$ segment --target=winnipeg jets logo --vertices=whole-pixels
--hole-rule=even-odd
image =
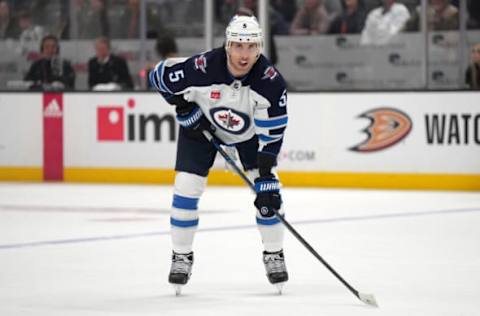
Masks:
[[[199,70],[206,74],[206,71],[207,63],[206,59],[204,55],[202,55],[194,59],[195,69],[198,70]]]
[[[222,125],[228,129],[232,129],[239,125],[240,121],[233,116],[231,111],[230,109],[227,113],[218,115],[218,119],[224,124]]]
[[[267,79],[273,80],[274,79],[279,75],[273,66],[269,66],[265,71],[263,77],[261,78],[262,80]]]
[[[222,129],[231,133],[236,134],[240,134],[244,132],[250,125],[250,120],[246,114],[239,112],[229,108],[224,107],[215,108],[209,111],[216,125],[217,125]]]

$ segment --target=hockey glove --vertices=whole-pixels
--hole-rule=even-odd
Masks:
[[[208,120],[203,114],[199,106],[194,103],[189,103],[189,106],[184,107],[177,106],[176,111],[177,113],[176,118],[179,124],[186,129],[194,131],[198,131],[207,130],[212,133],[215,131],[215,128]]]
[[[187,108],[182,107],[178,107],[176,108],[177,112],[177,114],[176,118],[179,124],[183,127],[189,129],[197,129],[203,116],[203,114],[200,108],[196,105],[193,105]]]
[[[262,176],[256,179],[255,180],[255,189],[257,195],[254,204],[259,211],[262,216],[267,217],[271,217],[275,214],[273,210],[279,210],[281,206],[282,202],[280,191],[280,182],[271,174],[267,176]]]

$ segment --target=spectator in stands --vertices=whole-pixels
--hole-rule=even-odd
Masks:
[[[269,28],[270,26],[270,33],[273,35],[286,35],[289,33],[289,29],[288,24],[282,15],[271,5],[270,5],[268,9],[268,13],[270,21]],[[251,16],[252,15],[258,17],[258,0],[244,0],[244,6],[237,11],[237,14],[243,15],[247,15]],[[250,12],[242,12],[242,8],[247,8]]]
[[[343,12],[334,19],[330,25],[328,34],[358,34],[362,32],[364,25],[366,17],[366,13],[364,0],[342,0]]]
[[[140,0],[128,0],[128,4],[130,15],[130,21],[129,21],[127,37],[130,38],[137,38],[139,37],[139,33],[140,5]]]
[[[47,35],[42,39],[40,49],[42,56],[41,58],[33,63],[25,77],[24,80],[33,82],[31,89],[40,90],[53,90],[74,89],[75,74],[73,69],[68,61],[60,57],[60,49],[57,37],[51,35]]]
[[[465,82],[467,86],[471,89],[478,90],[480,90],[480,43],[478,43],[472,46],[471,59],[471,63],[468,67],[465,74]]]
[[[176,57],[178,56],[178,48],[175,39],[171,36],[167,35],[163,35],[159,37],[158,38],[156,42],[155,49],[157,53],[161,60],[166,60],[164,59]]]
[[[121,57],[111,53],[111,45],[110,40],[106,37],[100,37],[95,40],[95,48],[96,56],[91,58],[88,63],[88,84],[90,89],[97,90],[112,90],[133,89],[133,82],[126,61]]]
[[[21,50],[22,54],[32,50],[36,50],[40,42],[45,35],[44,27],[37,25],[33,25],[32,17],[31,13],[27,11],[24,11],[19,14],[19,25],[21,32],[19,37]]]
[[[225,27],[229,22],[232,16],[234,16],[237,11],[239,7],[239,0],[215,0],[214,9],[215,19],[218,24],[218,28],[222,30],[221,31],[222,37],[225,30]]]
[[[295,35],[314,35],[323,34],[328,31],[330,21],[326,10],[322,0],[305,0],[303,5],[296,14],[290,28],[290,34]]]
[[[468,15],[469,15],[467,23],[467,27],[470,29],[480,29],[480,1],[476,0],[468,0],[467,3]]]
[[[431,0],[427,13],[428,22],[428,26],[429,30],[457,30],[459,27],[459,13],[457,8],[449,3],[449,0]]]
[[[4,0],[0,0],[0,39],[17,39],[19,36],[19,31],[18,26],[16,22],[12,17],[10,13],[10,8],[8,2]]]
[[[267,54],[271,63],[274,65],[276,65],[278,61],[278,57],[276,45],[274,35],[287,35],[289,31],[288,29],[288,25],[283,16],[279,13],[270,5],[268,9],[269,19],[269,24],[270,32],[268,40],[268,49]],[[240,7],[236,13],[237,15],[252,16],[258,16],[258,0],[244,0],[244,7]]]
[[[33,0],[27,1],[23,0],[17,2],[31,2],[28,6],[29,10],[32,14],[34,22],[44,27],[46,34],[54,35],[58,38],[68,38],[68,27],[70,7],[70,1],[60,0]]]
[[[140,4],[139,0],[128,0],[127,4],[122,13],[119,19],[121,23],[120,27],[116,30],[112,30],[112,34],[116,34],[115,38],[139,38],[140,8]]]
[[[429,5],[427,9],[427,25],[429,31],[435,31],[458,30],[459,26],[459,12],[456,7],[449,3],[449,0],[430,0]],[[405,31],[418,31],[419,29],[420,14],[421,10],[420,6],[418,6],[410,19],[407,23],[405,27]]]
[[[75,0],[76,6],[77,17],[78,25],[78,39],[91,39],[96,38],[102,36],[109,36],[109,27],[106,12],[106,5],[105,0]]]
[[[281,14],[285,21],[290,25],[292,22],[296,12],[297,12],[297,6],[296,1],[286,0],[270,0],[270,4],[274,10],[275,9],[279,14]]]
[[[410,17],[409,12],[405,5],[396,2],[396,0],[383,0],[383,5],[374,9],[368,14],[365,25],[361,35],[361,44],[366,45],[384,45],[391,41],[392,38],[401,31]]]
[[[159,35],[164,33],[169,32],[166,28],[164,23],[165,21],[165,17],[169,13],[164,11],[164,7],[161,3],[151,2],[146,2],[146,25],[147,23],[146,35],[147,39],[158,39]]]
[[[177,44],[174,37],[167,35],[158,36],[155,47],[155,50],[160,59],[160,60],[164,60],[168,58],[178,57],[178,49]],[[149,74],[156,65],[158,61],[156,63],[152,63],[147,66],[146,73],[147,87],[150,88],[152,87],[151,83],[149,79]]]
[[[324,6],[330,19],[330,21],[332,20],[338,15],[342,12],[342,5],[341,0],[323,0]]]

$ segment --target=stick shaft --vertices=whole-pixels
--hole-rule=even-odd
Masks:
[[[359,292],[352,286],[337,272],[331,267],[329,263],[324,260],[313,247],[309,244],[277,210],[273,209],[275,214],[284,225],[300,242],[311,254],[315,257],[353,294],[360,299]],[[254,184],[250,180],[218,143],[209,132],[204,130],[203,133],[209,142],[210,141],[217,150],[223,157],[226,161],[250,188],[256,194]]]

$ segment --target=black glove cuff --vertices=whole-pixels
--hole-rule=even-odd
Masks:
[[[257,157],[257,162],[259,170],[260,177],[264,177],[272,175],[272,168],[277,165],[277,157],[276,155],[260,152],[258,152]]]
[[[175,106],[176,113],[181,116],[183,116],[187,115],[197,106],[199,106],[194,102],[189,102],[184,99],[182,95],[174,95],[170,97],[169,97],[167,101],[171,104]]]
[[[183,106],[176,106],[175,110],[178,116],[186,116],[190,114],[194,109],[198,107],[196,103],[190,102]]]

